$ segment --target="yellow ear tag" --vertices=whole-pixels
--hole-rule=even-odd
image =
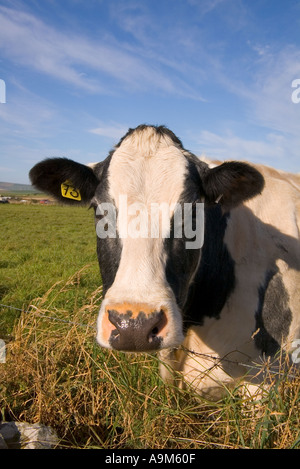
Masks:
[[[61,184],[61,195],[66,198],[73,199],[79,201],[81,200],[81,195],[79,190],[74,187],[71,181],[68,180]]]

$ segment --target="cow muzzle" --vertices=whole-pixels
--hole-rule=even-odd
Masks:
[[[141,303],[137,304],[120,303],[118,304],[107,304],[103,313],[101,324],[101,332],[102,340],[99,342],[105,342],[108,347],[116,350],[125,351],[152,351],[160,349],[163,341],[168,332],[168,317],[165,308],[152,308],[150,305]]]

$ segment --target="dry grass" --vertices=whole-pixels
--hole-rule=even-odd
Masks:
[[[135,448],[156,448],[189,449],[212,448],[300,448],[299,388],[300,384],[300,375],[292,377],[287,373],[273,387],[268,395],[256,401],[241,396],[239,390],[230,393],[221,402],[213,403],[198,399],[190,392],[182,391],[163,384],[158,373],[158,359],[152,354],[124,354],[103,350],[96,345],[94,327],[101,297],[101,288],[94,291],[86,305],[75,308],[71,319],[67,310],[55,309],[55,301],[59,296],[61,305],[64,298],[69,298],[71,293],[76,296],[76,290],[80,284],[83,271],[79,271],[64,284],[57,283],[42,297],[31,302],[30,313],[23,313],[16,323],[13,333],[13,339],[7,346],[7,362],[0,365],[0,409],[4,418],[17,421],[40,422],[52,426],[61,438],[60,446],[64,448],[101,448],[112,449]],[[48,315],[62,320],[46,319]]]

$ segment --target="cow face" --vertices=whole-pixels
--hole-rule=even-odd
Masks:
[[[218,201],[225,212],[259,193],[263,187],[263,178],[256,170],[247,164],[235,162],[225,163],[212,169],[185,150],[176,136],[164,127],[140,126],[129,131],[110,154],[106,160],[89,167],[66,159],[49,159],[38,164],[29,172],[32,183],[41,190],[51,194],[64,203],[77,204],[84,203],[94,206],[97,237],[97,251],[104,288],[104,299],[101,306],[97,323],[97,340],[101,346],[126,351],[147,351],[178,346],[183,341],[183,314],[187,309],[189,289],[200,263],[205,219],[203,210],[204,204],[209,208]]]

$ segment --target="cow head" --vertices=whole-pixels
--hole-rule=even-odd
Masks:
[[[147,351],[178,346],[183,341],[183,314],[186,308],[189,289],[200,262],[202,243],[196,239],[206,221],[200,208],[214,206],[217,201],[225,212],[261,192],[264,184],[262,176],[251,166],[238,162],[228,162],[212,168],[184,149],[179,139],[168,128],[143,125],[129,131],[104,161],[88,166],[63,158],[48,159],[39,163],[30,170],[30,177],[33,185],[64,203],[73,204],[88,204],[94,207],[97,237],[97,251],[105,295],[99,312],[97,338],[101,346],[126,351]],[[184,229],[189,222],[190,230]]]

